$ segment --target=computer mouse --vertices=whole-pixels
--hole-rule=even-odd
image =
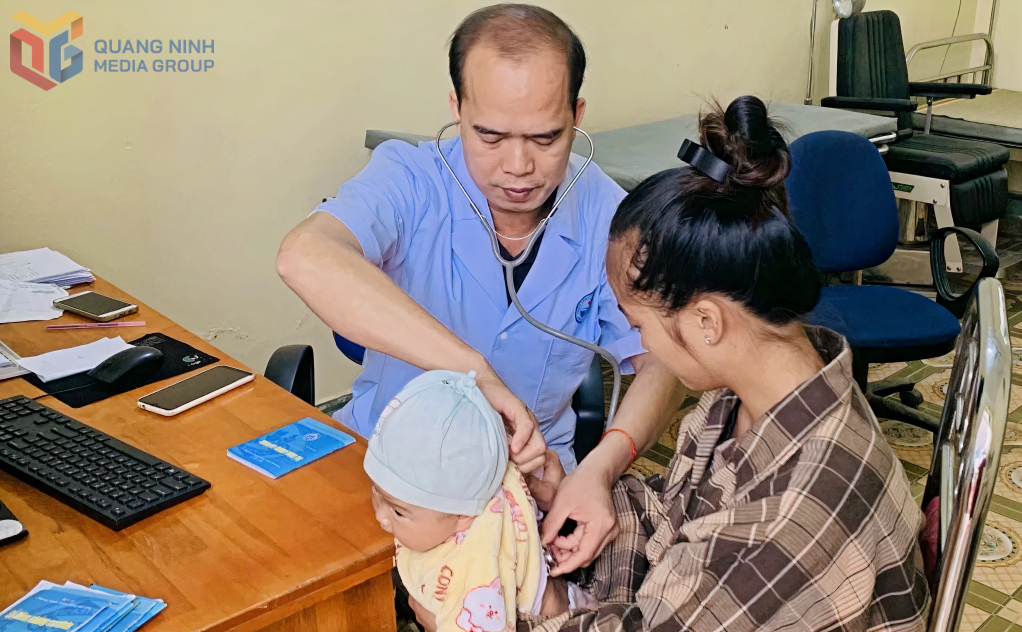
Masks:
[[[162,352],[156,348],[145,346],[138,346],[120,352],[108,358],[88,372],[89,376],[103,383],[119,386],[140,386],[153,376],[163,363],[164,356]]]

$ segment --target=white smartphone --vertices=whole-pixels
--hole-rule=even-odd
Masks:
[[[137,403],[140,408],[165,416],[174,416],[253,380],[254,373],[232,367],[221,365],[202,372],[140,398]]]
[[[99,322],[106,322],[138,311],[138,306],[91,291],[87,291],[52,301],[54,306]]]

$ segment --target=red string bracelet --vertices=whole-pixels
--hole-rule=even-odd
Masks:
[[[601,440],[612,432],[621,432],[629,440],[631,455],[628,465],[629,469],[638,456],[636,444],[628,432],[619,428],[611,428],[603,433]]]

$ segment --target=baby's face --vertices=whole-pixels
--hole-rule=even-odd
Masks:
[[[372,488],[372,500],[375,516],[383,529],[394,537],[403,546],[414,551],[424,552],[436,547],[450,538],[458,531],[465,530],[471,523],[471,517],[448,514],[425,508],[413,506],[398,500],[382,491],[374,484]]]

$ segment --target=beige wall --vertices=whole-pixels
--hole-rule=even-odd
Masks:
[[[995,52],[995,63],[993,85],[1000,88],[1022,91],[1022,0],[998,0],[993,36]],[[977,22],[985,26],[989,16],[989,8],[986,15],[981,14],[977,15]]]
[[[73,8],[84,15],[84,35],[74,42],[85,50],[85,72],[46,93],[2,68],[0,83],[0,252],[46,246],[61,250],[259,371],[278,345],[305,341],[316,345],[320,399],[348,391],[356,370],[334,350],[327,330],[277,278],[272,261],[283,234],[369,160],[362,143],[367,127],[430,133],[448,120],[445,40],[460,18],[484,2],[284,2],[108,0],[86,4],[49,0],[0,0],[0,24],[11,33],[20,26],[9,16],[23,9],[47,22]],[[595,131],[696,111],[705,96],[726,100],[747,92],[786,102],[802,102],[808,58],[809,0],[687,0],[644,2],[562,0],[543,2],[575,27],[587,45],[591,62],[583,94],[589,101],[585,126]],[[187,56],[215,60],[209,73],[94,73],[96,39],[214,39],[214,54]],[[868,8],[893,8],[903,17],[907,43],[949,35],[958,3],[953,0],[875,0]],[[825,60],[829,1],[820,0],[818,58]]]

